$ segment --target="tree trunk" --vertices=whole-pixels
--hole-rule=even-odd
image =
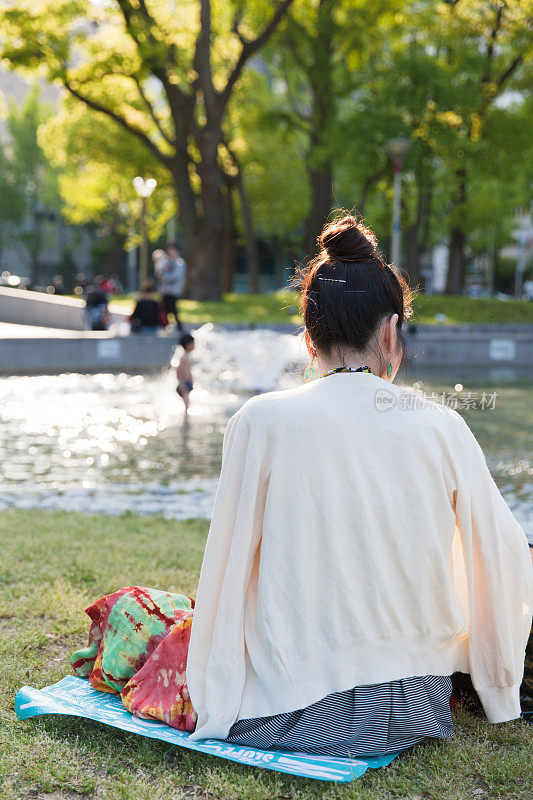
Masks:
[[[329,216],[331,209],[332,187],[332,161],[328,161],[319,168],[309,167],[309,176],[311,191],[311,209],[306,223],[305,248],[308,257],[313,257],[317,251],[317,240]]]
[[[195,282],[197,271],[196,232],[199,226],[197,202],[191,183],[187,160],[178,152],[170,165],[178,209],[178,217],[183,238],[183,253],[187,268],[186,275],[186,282],[184,294],[187,298],[191,296],[191,286]]]
[[[364,216],[366,204],[371,190],[380,178],[387,174],[389,167],[389,162],[387,161],[380,169],[366,178],[363,184],[357,207],[358,212],[363,216]]]
[[[218,162],[218,147],[222,139],[221,131],[209,130],[206,127],[197,140],[200,151],[200,162],[197,167],[197,172],[201,182],[201,194],[202,214],[200,223],[197,227],[193,248],[194,269],[190,289],[191,298],[197,300],[220,300],[222,295],[221,272],[221,265],[225,231],[230,224],[223,195],[224,189],[224,177]]]
[[[107,269],[109,274],[119,272],[117,265],[119,261],[120,255],[123,249],[123,242],[122,237],[119,231],[117,218],[115,217],[111,223],[111,231],[110,235],[111,241],[107,259]]]
[[[227,213],[224,208],[220,171],[218,165],[216,156],[217,148],[206,145],[197,171],[201,181],[201,192],[199,198],[195,195],[191,185],[188,166],[179,155],[173,161],[172,172],[178,203],[178,214],[183,235],[184,254],[187,267],[187,276],[186,295],[195,300],[219,300],[221,296],[221,256],[224,244],[224,223]]]
[[[405,248],[407,269],[412,286],[420,282],[420,259],[427,247],[429,236],[429,225],[432,201],[432,189],[429,164],[423,162],[421,171],[417,172],[416,178],[417,194],[417,204],[415,222],[405,230]]]
[[[204,225],[203,231],[194,244],[194,254],[192,265],[189,295],[192,300],[203,301],[219,301],[222,296],[222,290],[220,278],[220,266],[223,243],[223,237],[214,232],[210,235],[210,226]]]
[[[309,78],[312,96],[312,106],[308,172],[311,194],[311,206],[306,225],[305,240],[305,248],[308,256],[315,255],[317,247],[317,240],[329,216],[331,209],[333,170],[331,157],[322,151],[328,146],[328,133],[335,115],[335,103],[333,91],[333,40],[335,23],[333,13],[336,0],[320,0],[318,9],[317,34],[312,47],[312,62],[309,74]]]
[[[424,196],[423,213],[422,230],[421,237],[419,240],[419,248],[421,253],[426,252],[429,246],[430,238],[432,216],[433,200],[433,191],[434,191],[432,174],[430,172],[430,178],[426,186]],[[428,173],[430,168],[428,167]]]
[[[246,263],[249,285],[249,293],[254,294],[259,294],[261,290],[260,271],[259,255],[253,225],[251,208],[245,188],[242,174],[239,169],[236,187],[238,192],[242,211],[245,246]]]
[[[240,162],[233,150],[226,144],[226,148],[231,158],[236,173],[232,176],[226,176],[228,191],[231,192],[231,187],[235,187],[238,193],[242,212],[246,264],[249,286],[249,292],[253,294],[259,294],[261,289],[260,282],[260,271],[259,256],[256,239],[254,231],[252,213],[244,181],[243,174]]]
[[[226,212],[230,223],[225,229],[222,256],[221,279],[221,287],[223,293],[233,292],[235,267],[235,217],[231,187],[227,184],[224,194],[224,200],[226,207]]]
[[[410,280],[410,285],[415,285],[419,283],[420,277],[420,260],[419,233],[420,221],[417,219],[414,223],[405,230],[405,258],[407,270]]]
[[[198,201],[191,182],[191,164],[188,154],[188,131],[193,126],[194,118],[194,110],[192,106],[186,109],[186,120],[182,119],[180,108],[173,114],[173,118],[176,135],[176,152],[169,165],[177,199],[178,217],[183,238],[184,251],[190,258],[194,255],[190,252],[195,238],[198,225]]]
[[[466,234],[459,228],[454,226],[450,232],[450,236],[446,290],[446,294],[461,295],[464,285],[466,259],[465,255]]]
[[[452,211],[452,225],[450,233],[447,282],[446,289],[446,294],[460,295],[464,287],[466,264],[466,234],[460,221],[467,195],[466,170],[462,168],[456,171],[456,188],[454,192]]]

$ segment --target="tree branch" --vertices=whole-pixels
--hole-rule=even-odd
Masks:
[[[291,110],[299,127],[308,132],[309,132],[309,126],[312,120],[312,114],[306,113],[301,109],[288,80],[285,81],[287,98]]]
[[[164,130],[160,119],[156,114],[152,103],[145,93],[140,80],[137,75],[130,75],[130,76],[137,86],[139,93],[149,112],[150,116],[154,122],[160,134],[168,144],[174,147],[175,143],[167,134]]]
[[[503,3],[498,5],[498,6],[495,18],[488,41],[487,47],[485,72],[482,78],[482,84],[490,83],[493,55],[497,37],[502,23],[503,15],[505,7]]]
[[[156,49],[161,47],[161,42],[154,38],[150,29],[158,24],[150,14],[144,2],[140,2],[139,8],[134,8],[128,0],[116,0],[124,19],[127,31],[137,47],[140,57],[148,70],[161,82],[169,105],[176,134],[176,140],[172,146],[186,148],[187,127],[191,125],[191,113],[187,114],[190,98],[175,84],[170,81],[167,69],[167,58],[162,64],[160,59],[158,63],[147,63],[143,56],[143,43],[140,39],[135,27],[135,15],[141,13],[147,28],[147,35],[151,46]],[[172,43],[166,50],[169,64],[176,66],[175,47]]]
[[[256,38],[249,40],[240,37],[243,42],[241,52],[233,68],[228,77],[225,88],[220,94],[219,113],[221,116],[230,98],[234,87],[242,72],[245,65],[250,58],[265,44],[275,31],[293,1],[294,0],[283,0],[279,4],[270,21],[263,30]]]
[[[360,200],[358,204],[358,209],[362,215],[364,211],[370,190],[375,183],[389,171],[389,164],[387,160],[383,166],[374,173],[366,178],[362,186]]]
[[[260,272],[259,257],[254,230],[252,212],[246,189],[244,182],[242,170],[239,159],[229,145],[224,139],[223,144],[230,157],[236,172],[236,176],[230,176],[224,171],[228,185],[236,187],[241,206],[245,240],[246,263],[250,284],[249,290],[253,293],[259,293],[260,289]]]
[[[137,137],[150,151],[156,158],[161,163],[168,167],[170,160],[169,156],[161,151],[145,132],[129,123],[120,115],[103,105],[89,97],[85,96],[72,86],[72,85],[65,74],[62,79],[64,86],[70,94],[85,104],[86,106],[107,116],[114,121],[129,133]]]
[[[234,16],[232,27],[232,31],[238,38],[242,45],[245,45],[246,40],[239,28],[243,15],[243,4],[239,2],[239,4],[235,11]]]
[[[511,62],[509,66],[499,77],[496,81],[497,87],[499,92],[503,87],[504,85],[516,70],[522,63],[524,58],[524,53],[521,53]]]
[[[521,53],[514,58],[506,69],[493,82],[496,88],[490,94],[486,93],[483,99],[483,102],[478,113],[481,119],[482,118],[494,100],[501,92],[505,84],[522,63],[524,58],[524,53]]]
[[[210,118],[216,112],[215,105],[215,92],[212,80],[211,55],[211,0],[200,0],[200,31],[197,38],[194,59],[194,67],[198,77],[195,83],[200,86],[204,99],[206,115]]]
[[[142,13],[145,18],[145,20],[151,24],[156,24],[155,20],[154,19],[149,12],[146,5],[145,0],[139,0],[139,7]]]
[[[286,39],[293,57],[296,63],[304,73],[308,73],[311,68],[311,60],[307,60],[298,47],[292,31],[288,30],[286,32]]]
[[[125,22],[127,31],[133,40],[139,52],[139,56],[145,65],[160,81],[164,87],[171,107],[173,101],[185,101],[185,96],[181,90],[175,85],[169,83],[168,76],[165,67],[158,63],[147,63],[143,55],[143,43],[140,39],[134,25],[135,14],[138,13],[138,9],[134,9],[131,4],[125,0],[117,0]],[[154,37],[150,29],[158,24],[149,13],[144,2],[140,7],[146,22],[148,26],[147,35],[151,45],[155,49],[162,44]],[[168,61],[175,65],[174,48],[174,44],[167,48]],[[169,86],[172,89],[171,94],[172,100],[168,91]]]
[[[128,27],[133,26],[133,21],[136,15],[140,12],[149,28],[158,26],[157,22],[151,15],[148,10],[144,0],[139,0],[138,5],[134,6],[126,0],[117,0],[117,2],[127,23]],[[148,30],[148,35],[152,43],[156,42],[150,30]],[[133,37],[138,45],[139,43],[138,38]]]

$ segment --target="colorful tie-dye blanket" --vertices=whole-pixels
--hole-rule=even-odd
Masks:
[[[72,654],[71,663],[77,675],[88,678],[92,688],[103,692],[119,694],[126,709],[137,717],[161,721],[177,729],[190,732],[195,728],[196,714],[190,701],[186,683],[186,668],[194,602],[190,597],[143,587],[127,587],[97,600],[86,611],[91,621],[87,648]]]

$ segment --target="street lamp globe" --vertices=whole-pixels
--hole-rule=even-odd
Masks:
[[[401,163],[405,157],[411,146],[411,142],[404,135],[396,138],[388,140],[385,147],[387,152],[393,161],[395,162],[399,161]]]
[[[150,197],[157,185],[156,179],[152,178],[145,179],[140,176],[138,176],[133,179],[133,185],[136,192],[141,199],[146,199]]]

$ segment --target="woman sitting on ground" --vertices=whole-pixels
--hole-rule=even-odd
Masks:
[[[154,282],[150,279],[144,281],[140,288],[140,295],[130,319],[132,332],[139,333],[155,333],[162,325],[162,307],[154,298]]]
[[[324,228],[319,255],[302,275],[302,305],[313,380],[298,388],[261,395],[246,402],[230,421],[224,439],[222,471],[194,609],[187,599],[182,617],[121,693],[126,706],[191,731],[194,739],[217,738],[244,745],[343,756],[384,754],[405,749],[428,737],[451,738],[453,728],[450,710],[451,676],[456,670],[470,674],[490,722],[503,722],[520,716],[519,691],[533,604],[533,577],[526,539],[491,478],[482,451],[458,413],[392,385],[403,355],[402,326],[410,310],[408,289],[399,272],[379,255],[372,232],[348,215]],[[162,690],[161,668],[174,667],[182,717],[176,716]],[[180,656],[169,656],[173,630],[179,630]],[[90,614],[105,625],[108,611]],[[141,691],[142,701],[131,699]]]

